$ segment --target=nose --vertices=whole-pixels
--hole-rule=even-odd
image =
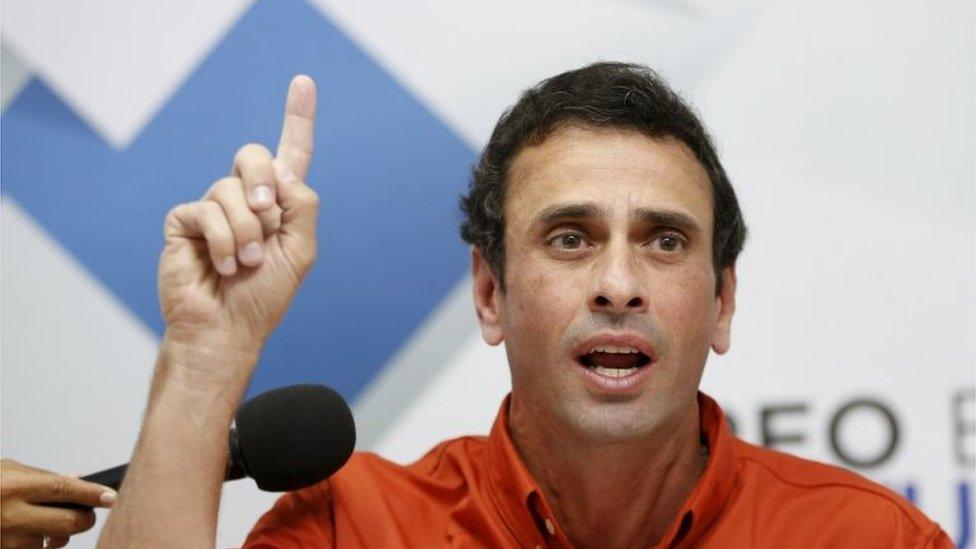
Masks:
[[[645,282],[641,277],[639,261],[630,250],[620,247],[615,250],[607,249],[596,266],[594,280],[594,285],[589,301],[591,311],[617,314],[645,312],[648,306],[648,294]]]

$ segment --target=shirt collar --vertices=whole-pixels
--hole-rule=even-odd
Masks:
[[[487,470],[490,481],[487,487],[489,496],[514,536],[521,543],[531,547],[569,545],[558,525],[538,485],[527,470],[509,434],[508,423],[509,395],[503,401],[488,439]],[[732,435],[721,409],[715,401],[703,393],[699,393],[697,400],[701,420],[701,436],[708,449],[708,458],[704,472],[659,546],[666,547],[688,546],[696,541],[716,522],[737,481],[737,469]]]
[[[546,505],[540,489],[526,468],[510,436],[508,429],[508,412],[511,395],[509,394],[502,403],[489,436],[487,456],[487,472],[489,476],[488,492],[496,508],[521,544],[532,547],[539,545],[546,546],[544,521],[547,517],[554,521],[552,512],[545,517],[539,516],[539,505]],[[544,522],[541,529],[539,524],[540,518]],[[548,507],[544,507],[543,512],[549,511]]]
[[[720,516],[737,483],[738,468],[735,454],[734,439],[724,414],[717,402],[703,393],[698,392],[698,402],[701,425],[701,435],[708,451],[708,458],[705,469],[695,488],[686,500],[667,534],[660,545],[667,547],[690,546],[712,527]]]

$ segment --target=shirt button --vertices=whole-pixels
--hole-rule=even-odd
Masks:
[[[535,549],[543,549],[542,545],[537,545],[536,544]]]
[[[544,522],[545,522],[545,526],[547,530],[550,535],[555,535],[555,527],[553,523],[550,519],[546,518]]]

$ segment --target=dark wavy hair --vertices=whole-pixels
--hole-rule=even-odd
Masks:
[[[539,144],[557,128],[568,123],[580,123],[587,126],[632,129],[654,138],[672,137],[681,141],[691,150],[708,174],[712,187],[714,220],[712,257],[717,280],[716,292],[721,290],[721,270],[734,264],[745,240],[746,228],[735,193],[719,160],[710,136],[694,112],[655,71],[642,65],[610,62],[600,62],[554,76],[525,91],[516,103],[501,116],[473,171],[467,196],[461,196],[460,205],[463,216],[460,231],[464,241],[479,248],[505,291],[504,207],[509,167],[522,147]]]

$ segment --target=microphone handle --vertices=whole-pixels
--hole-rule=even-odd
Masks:
[[[117,491],[121,485],[127,470],[128,464],[123,464],[118,466],[81,477],[81,479],[87,481],[103,485]]]
[[[225,480],[237,480],[247,476],[237,430],[236,428],[231,428],[229,436],[228,465],[225,473]],[[118,466],[100,471],[81,477],[81,479],[108,487],[117,491],[121,485],[127,470],[128,464],[123,464]],[[50,507],[80,510],[92,510],[91,506],[70,502],[46,502],[41,504]]]

